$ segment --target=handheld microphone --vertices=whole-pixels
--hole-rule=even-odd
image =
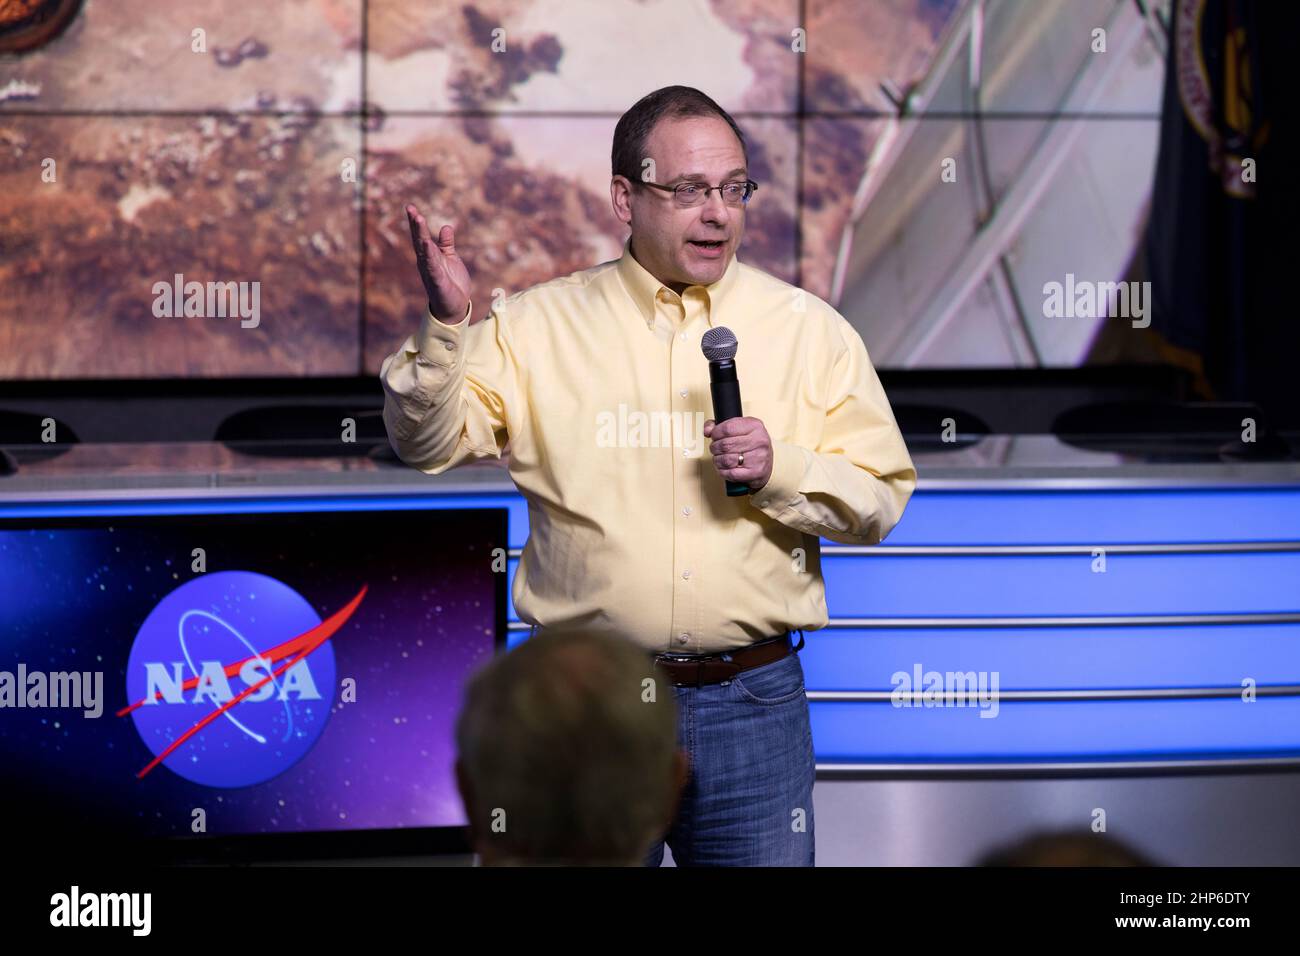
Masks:
[[[718,326],[710,329],[704,333],[701,344],[702,351],[709,362],[711,386],[715,423],[742,416],[741,398],[734,359],[739,346],[735,334],[727,327]],[[726,493],[730,498],[750,494],[748,484],[726,480]]]

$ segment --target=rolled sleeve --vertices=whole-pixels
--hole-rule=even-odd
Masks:
[[[415,343],[417,351],[434,364],[449,368],[456,364],[456,353],[460,348],[464,333],[468,328],[473,305],[471,300],[464,317],[456,324],[450,325],[439,320],[428,309],[416,336]]]
[[[402,461],[428,474],[439,474],[471,459],[500,458],[508,441],[508,410],[516,402],[514,353],[501,317],[492,312],[480,323],[471,327],[469,320],[474,306],[471,302],[463,319],[449,326],[427,311],[418,331],[404,342],[402,348],[384,360],[379,374],[385,395],[383,417],[391,446]]]
[[[755,495],[757,505],[774,516],[786,510],[800,496],[800,486],[808,467],[808,451],[795,444],[773,440],[773,469],[768,481]]]

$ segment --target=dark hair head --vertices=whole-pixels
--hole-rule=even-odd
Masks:
[[[643,97],[621,116],[615,128],[611,157],[612,175],[622,175],[634,182],[640,181],[646,141],[657,122],[666,117],[700,117],[715,116],[724,120],[730,127],[739,141],[748,165],[748,153],[744,136],[733,118],[712,99],[698,89],[678,85],[661,88]]]
[[[983,867],[1041,867],[1045,866],[1068,867],[1147,867],[1155,865],[1135,849],[1109,836],[1089,832],[1081,833],[1074,831],[1049,831],[1030,834],[1016,843],[998,848],[984,855],[976,864]]]
[[[570,633],[543,632],[487,663],[469,680],[456,728],[458,759],[470,793],[462,792],[478,844],[490,844],[497,857],[519,864],[551,863],[621,865],[640,860],[671,817],[678,794],[674,788],[677,710],[667,676],[641,646],[624,637],[578,630]],[[508,829],[491,829],[495,808],[509,808]],[[647,677],[661,690],[647,700]]]

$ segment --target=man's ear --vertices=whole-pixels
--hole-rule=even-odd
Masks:
[[[630,204],[631,184],[627,178],[621,175],[614,175],[611,181],[610,191],[612,208],[616,217],[625,224],[630,224],[632,216]]]

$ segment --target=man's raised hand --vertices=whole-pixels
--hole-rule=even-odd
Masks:
[[[425,288],[431,312],[438,320],[450,325],[458,324],[464,317],[469,306],[470,280],[467,268],[455,250],[453,226],[442,225],[436,240],[431,234],[426,221],[413,204],[407,204],[406,210],[421,278]]]

